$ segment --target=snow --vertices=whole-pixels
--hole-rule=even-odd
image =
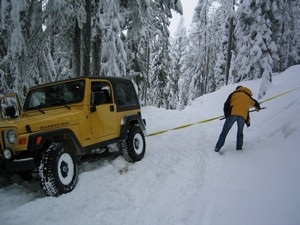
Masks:
[[[300,223],[300,162],[299,138],[300,134],[300,85],[300,65],[290,68],[286,71],[274,77],[262,104],[266,109],[259,112],[251,113],[252,124],[244,130],[244,151],[235,151],[236,127],[234,126],[228,136],[223,149],[226,153],[221,156],[213,151],[216,142],[224,122],[217,119],[206,123],[196,123],[222,114],[222,104],[238,84],[226,86],[215,92],[197,99],[183,111],[167,110],[150,107],[143,107],[143,115],[147,121],[148,134],[191,123],[197,124],[182,129],[170,131],[154,136],[146,137],[147,149],[144,159],[140,162],[132,164],[128,163],[119,155],[97,161],[81,163],[78,184],[72,192],[58,197],[45,197],[37,182],[22,181],[15,176],[13,183],[0,187],[0,224],[45,225],[59,224],[70,225],[92,225],[97,224],[110,225],[156,225],[261,225],[295,225]],[[261,80],[243,82],[239,84],[249,87],[257,97]]]

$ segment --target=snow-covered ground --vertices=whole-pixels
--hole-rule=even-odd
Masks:
[[[217,119],[206,123],[201,123],[185,128],[146,138],[147,146],[145,157],[141,162],[130,164],[120,157],[81,164],[78,184],[73,192],[57,197],[45,197],[41,191],[38,182],[29,183],[16,178],[12,184],[0,188],[0,224],[7,225],[19,224],[26,225],[75,225],[233,225],[293,225],[300,224],[300,87],[300,66],[295,66],[274,77],[273,83],[262,101],[295,88],[296,90],[263,103],[267,109],[258,112],[251,113],[252,125],[244,130],[244,151],[235,151],[236,127],[231,130],[224,146],[225,154],[221,156],[213,151],[216,142],[224,122]],[[236,85],[229,85],[217,91],[199,98],[183,111],[173,111],[148,107],[143,108],[143,115],[147,121],[148,134],[207,119],[222,115],[222,106],[228,95],[235,89]],[[260,84],[260,80],[241,83],[251,89],[256,98]]]

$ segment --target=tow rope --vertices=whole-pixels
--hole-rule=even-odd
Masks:
[[[197,124],[205,123],[213,121],[213,120],[222,119],[224,118],[223,114],[222,116],[219,116],[207,119],[192,123],[180,126],[170,129],[160,131],[156,132],[146,135],[146,137],[149,137],[158,135],[171,131],[173,131],[186,128]],[[279,97],[283,96],[292,92],[296,90],[300,89],[300,87],[298,87],[293,89],[277,95],[267,99],[260,102],[259,103],[261,104],[275,99]],[[263,107],[264,110],[267,107]]]
[[[285,92],[272,97],[258,103],[260,103],[261,104],[277,98],[290,93],[296,90],[300,89],[300,87],[296,87],[298,88],[295,88],[291,90]]]
[[[218,119],[223,117],[221,116],[217,116],[219,117],[214,117],[209,119],[203,120],[197,122],[184,125],[170,129],[156,132],[154,133],[150,133],[152,134],[147,135],[147,137],[151,136],[155,136],[161,134],[171,131],[177,130],[189,127],[197,124],[205,123]]]

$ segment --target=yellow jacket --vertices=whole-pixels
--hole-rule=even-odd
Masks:
[[[258,109],[260,109],[259,103],[254,99],[252,98],[252,94],[251,90],[246,87],[239,86],[231,95],[230,102],[230,110],[229,115],[239,116],[243,117],[247,125],[250,126],[250,122],[249,111],[250,108],[255,106]]]

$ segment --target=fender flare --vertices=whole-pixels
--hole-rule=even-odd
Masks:
[[[55,130],[40,132],[34,133],[29,135],[28,144],[27,149],[33,152],[40,149],[44,148],[45,144],[57,141],[65,140],[72,141],[67,144],[72,144],[73,148],[74,146],[74,151],[75,155],[80,155],[83,151],[83,149],[79,141],[75,135],[74,134],[72,130],[68,129],[57,129],[59,130]]]
[[[143,130],[141,131],[145,131],[146,129],[145,124],[146,124],[145,120],[143,120],[140,114],[134,114],[136,115],[132,115],[124,116],[121,123],[120,135],[120,139],[122,140],[126,139],[127,135],[128,128],[134,125],[140,126],[139,127]]]

